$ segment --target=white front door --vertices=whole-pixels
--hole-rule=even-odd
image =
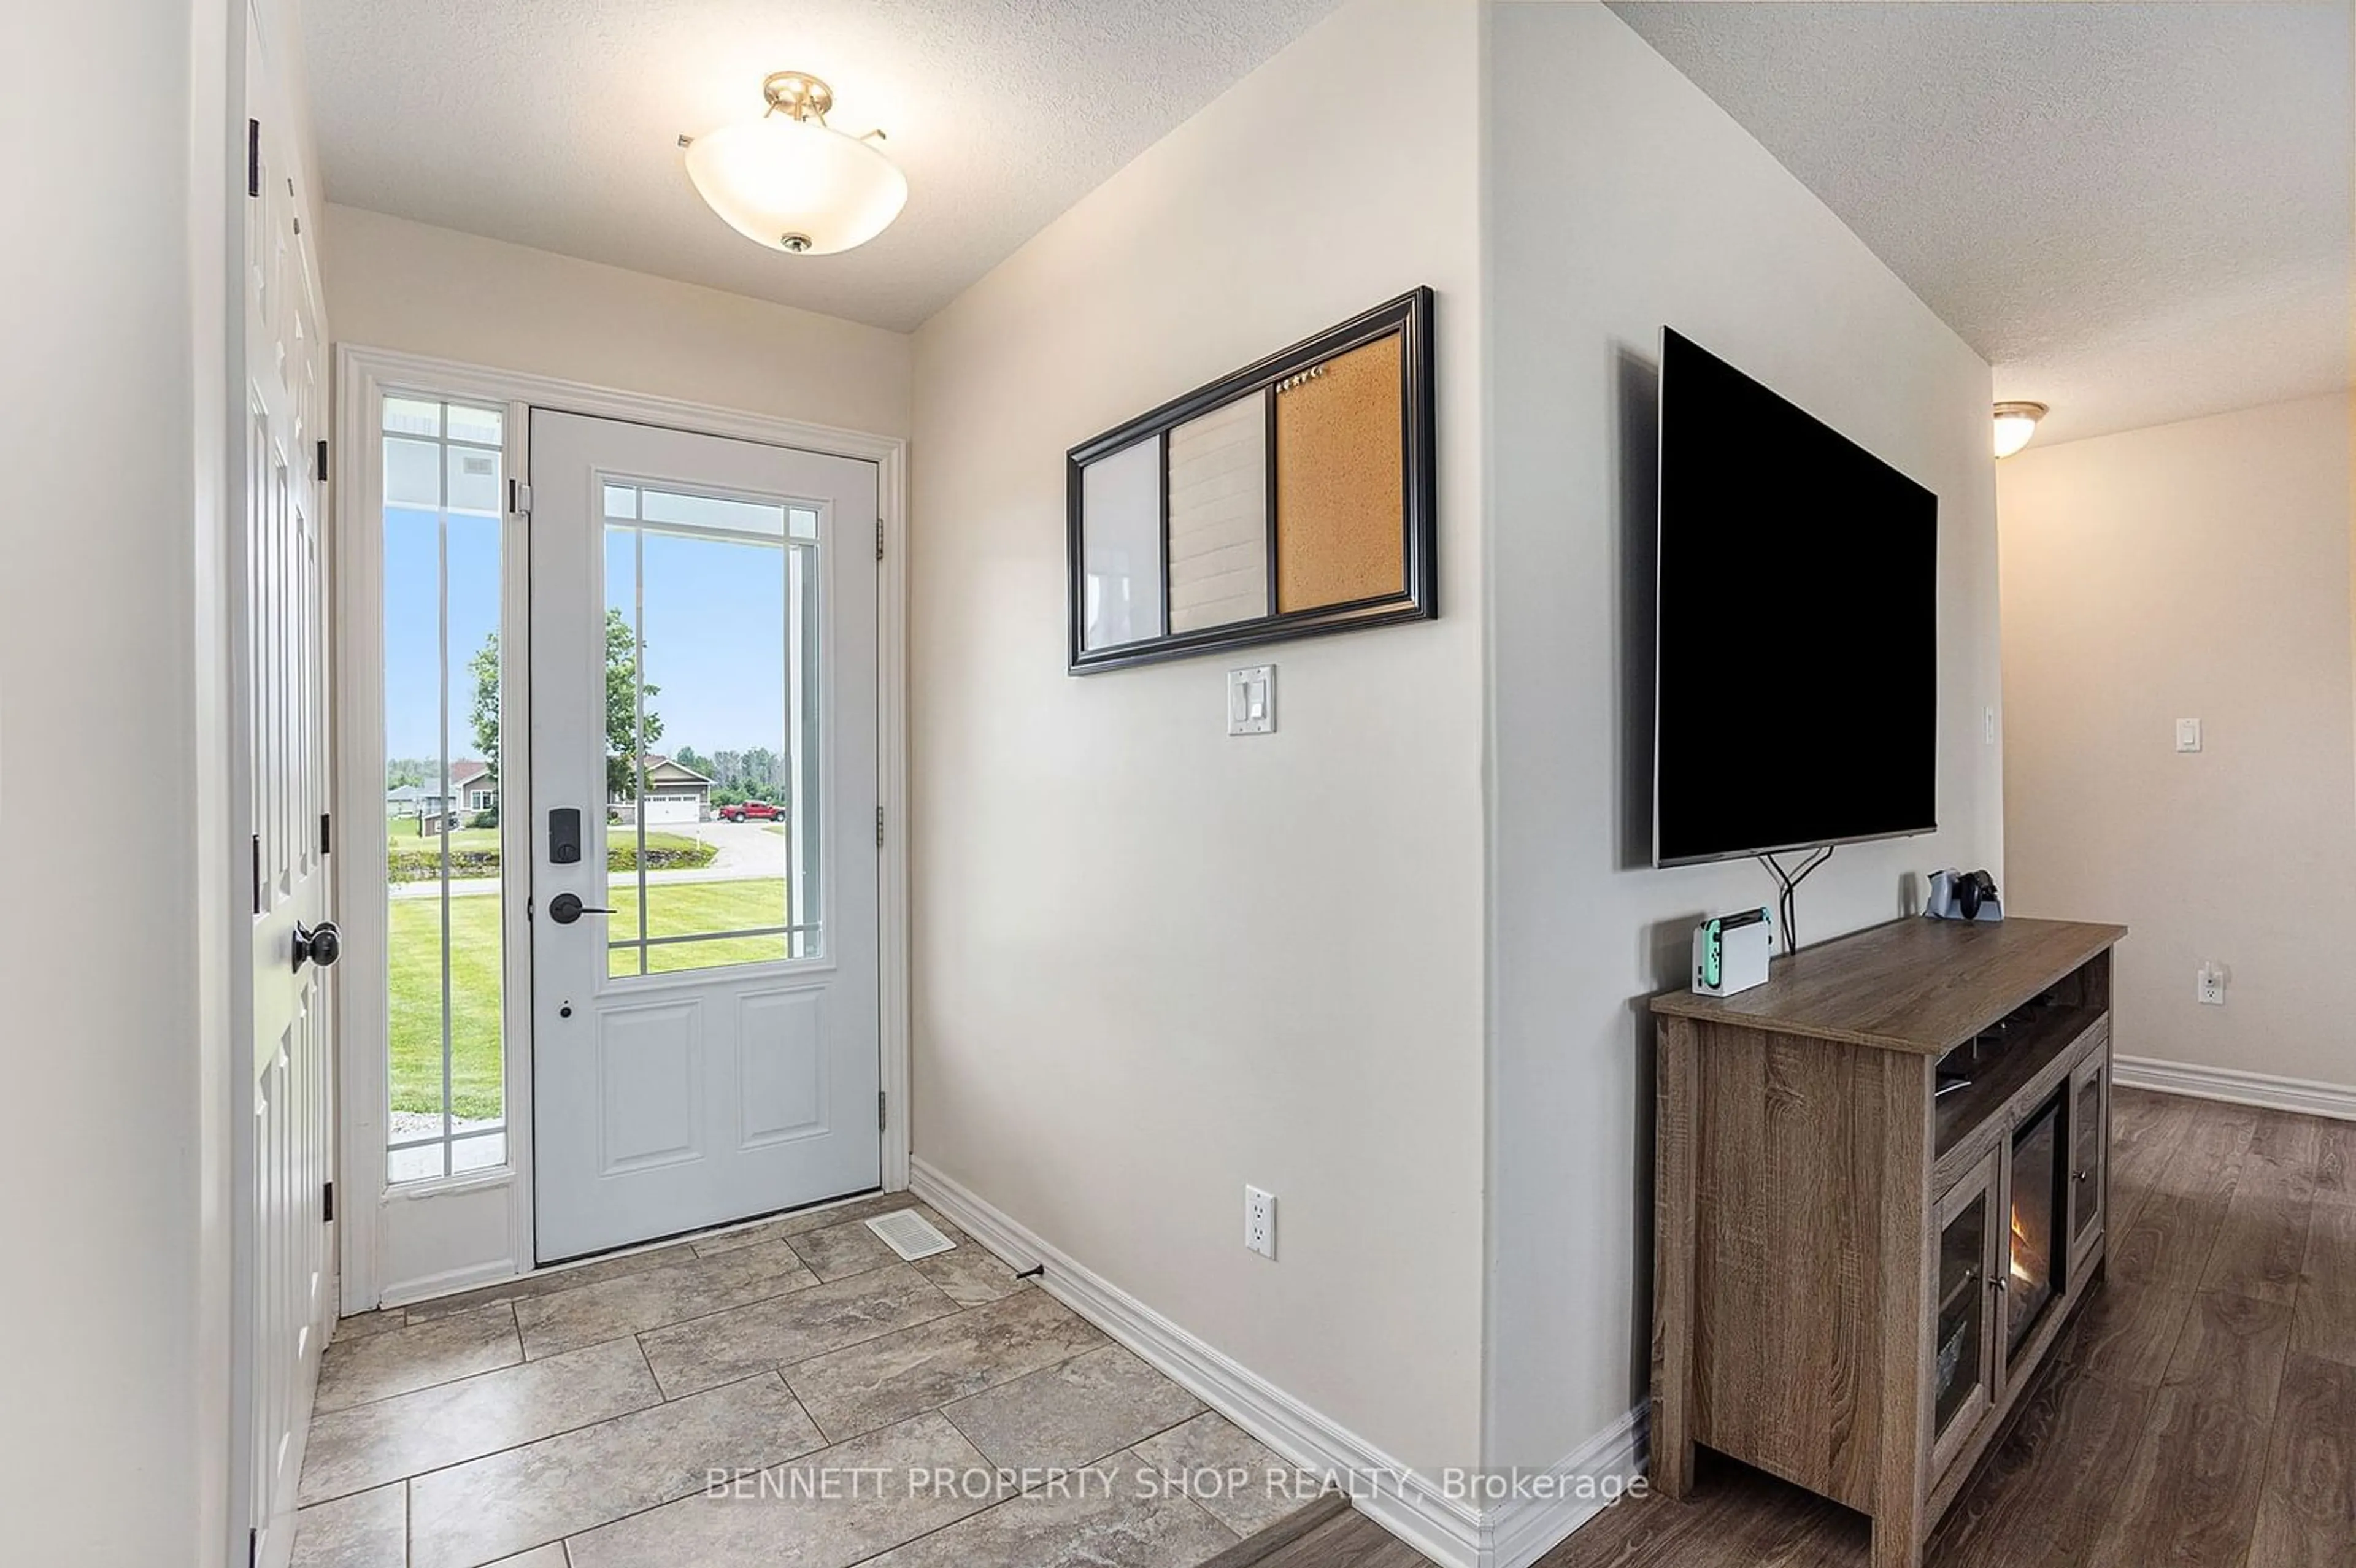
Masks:
[[[878,900],[877,469],[871,462],[537,410],[530,420],[531,919],[536,1253],[542,1264],[873,1188],[881,1179]],[[726,790],[734,779],[786,779],[778,822],[722,834],[680,832],[647,775],[671,755]]]

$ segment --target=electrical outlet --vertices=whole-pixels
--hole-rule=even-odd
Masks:
[[[1247,1248],[1273,1261],[1276,1256],[1275,1237],[1277,1200],[1272,1193],[1247,1185],[1245,1189],[1245,1244]]]
[[[2225,1006],[2226,973],[2222,967],[2213,963],[2204,961],[2197,974],[2197,997],[2201,1005]]]

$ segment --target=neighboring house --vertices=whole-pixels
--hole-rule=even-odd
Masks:
[[[498,803],[498,789],[488,763],[463,758],[451,763],[449,784],[455,809],[463,815],[495,810]]]
[[[419,784],[404,784],[386,790],[386,812],[389,818],[403,818],[423,816],[429,809],[438,815],[442,805],[442,796],[430,795]]]
[[[452,827],[462,827],[472,815],[497,809],[498,789],[487,763],[463,758],[453,763],[447,778],[439,792],[422,784],[403,784],[386,791],[386,809],[388,819],[415,819],[420,836],[440,833],[445,809],[455,814]]]
[[[417,836],[427,837],[441,833],[447,793],[437,793],[419,784],[404,784],[388,790],[385,797],[388,823],[411,822]]]
[[[690,824],[702,821],[709,817],[713,780],[667,757],[648,752],[644,758],[646,817],[648,826]],[[635,802],[618,798],[610,804],[615,821],[635,822]]]

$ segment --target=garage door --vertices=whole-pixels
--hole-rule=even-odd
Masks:
[[[701,820],[701,803],[699,795],[691,794],[657,794],[647,801],[647,821],[649,826],[691,824]]]

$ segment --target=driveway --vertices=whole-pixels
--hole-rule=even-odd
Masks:
[[[688,880],[707,880],[762,877],[784,877],[790,869],[789,846],[786,834],[771,831],[771,824],[757,822],[733,823],[715,821],[668,829],[713,845],[719,852],[711,866],[693,871],[649,873],[649,880],[679,878]]]

